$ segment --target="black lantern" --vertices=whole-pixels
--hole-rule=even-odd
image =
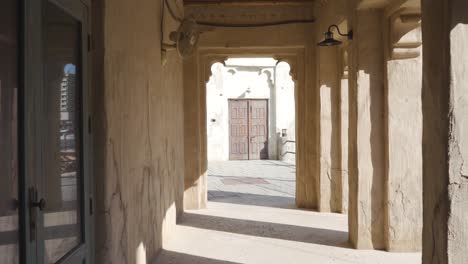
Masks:
[[[322,42],[318,43],[318,46],[334,46],[342,44],[342,42],[338,40],[334,39],[333,33],[331,30],[333,27],[336,28],[339,35],[347,37],[350,40],[354,39],[353,38],[353,32],[352,30],[347,33],[349,34],[343,34],[339,31],[339,27],[336,25],[331,25],[326,33],[324,33],[325,37],[325,38]]]

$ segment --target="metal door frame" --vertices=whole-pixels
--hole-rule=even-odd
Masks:
[[[81,34],[81,107],[82,163],[83,177],[80,184],[82,189],[81,202],[81,221],[83,236],[81,244],[66,255],[57,263],[82,263],[81,259],[85,259],[86,263],[93,263],[94,248],[92,236],[93,232],[92,209],[93,205],[92,144],[92,137],[90,124],[91,116],[91,91],[89,40],[90,32],[90,0],[22,0],[20,4],[19,25],[20,63],[18,115],[19,151],[19,193],[20,199],[19,203],[20,239],[20,263],[29,264],[42,264],[44,259],[44,242],[37,240],[31,240],[29,204],[29,187],[34,186],[39,190],[39,197],[43,196],[41,183],[43,178],[43,172],[42,157],[44,125],[39,121],[43,118],[43,46],[42,17],[44,4],[47,1],[56,5],[70,15],[81,22],[82,29]],[[42,213],[38,211],[37,226],[42,227]],[[43,237],[39,227],[36,237]]]

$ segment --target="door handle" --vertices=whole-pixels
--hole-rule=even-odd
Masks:
[[[42,198],[41,197],[40,201],[36,202],[32,202],[31,205],[31,207],[35,207],[39,208],[40,211],[43,211],[45,209],[46,205],[46,201]]]
[[[31,242],[35,240],[36,239],[37,219],[37,211],[34,209],[37,208],[41,211],[43,211],[44,210],[46,206],[46,202],[43,198],[38,201],[37,200],[38,195],[37,190],[36,188],[32,187],[30,188],[29,189],[29,208],[30,240]]]
[[[43,211],[46,207],[46,203],[45,199],[42,198],[38,201],[37,202],[38,197],[37,190],[34,188],[30,188],[29,193],[29,199],[30,203],[29,204],[32,210],[33,209],[37,207],[40,211]]]

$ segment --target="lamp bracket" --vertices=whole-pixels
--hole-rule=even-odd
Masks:
[[[336,28],[337,31],[339,35],[346,37],[350,40],[354,39],[353,38],[353,31],[351,30],[346,34],[341,33],[339,27],[337,25],[333,24],[334,25],[330,25],[328,29],[328,32],[331,32],[332,28]]]

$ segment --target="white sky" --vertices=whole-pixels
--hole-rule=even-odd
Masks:
[[[272,58],[230,58],[225,61],[226,66],[275,66],[277,62],[278,61]]]

